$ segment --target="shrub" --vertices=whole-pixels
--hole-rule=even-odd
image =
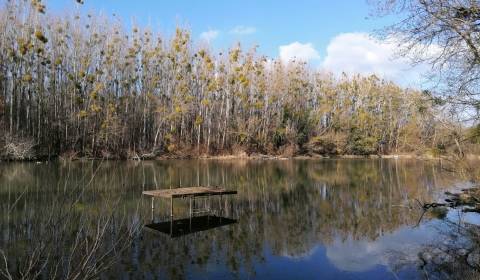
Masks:
[[[328,136],[314,136],[305,147],[311,152],[316,153],[314,154],[329,155],[333,155],[338,154],[337,145],[332,137]]]
[[[4,158],[11,160],[31,160],[35,158],[35,152],[34,150],[35,144],[32,140],[26,139],[27,140],[15,139],[6,139],[2,150],[0,155]]]
[[[378,149],[378,142],[376,138],[372,137],[361,137],[357,136],[349,141],[348,146],[348,151],[353,154],[358,155],[368,155],[377,153]]]

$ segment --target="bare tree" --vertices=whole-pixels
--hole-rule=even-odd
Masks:
[[[226,51],[216,52],[206,45],[194,45],[189,29],[177,28],[171,38],[165,38],[147,28],[133,27],[128,31],[117,17],[107,18],[90,14],[85,16],[73,14],[59,17],[48,13],[48,9],[38,1],[11,0],[0,11],[0,129],[6,137],[0,140],[0,157],[21,159],[26,157],[9,140],[23,139],[33,145],[37,157],[74,156],[102,158],[153,158],[160,155],[177,157],[197,155],[212,155],[238,153],[262,153],[274,155],[292,155],[305,151],[308,143],[321,147],[315,150],[333,153],[367,154],[378,153],[423,151],[437,147],[443,140],[437,120],[429,117],[445,118],[424,92],[402,88],[389,81],[373,76],[336,76],[320,73],[299,59],[286,62],[279,59],[269,59],[257,53],[255,47],[246,50],[239,44]]]
[[[401,18],[396,23],[383,29],[380,33],[384,37],[392,37],[399,41],[399,54],[409,56],[413,63],[428,62],[432,67],[432,77],[438,86],[434,89],[440,93],[459,111],[464,110],[468,106],[468,112],[463,111],[464,116],[473,113],[468,119],[478,121],[480,117],[480,2],[476,0],[369,0],[375,7],[375,14],[382,16],[393,15]]]

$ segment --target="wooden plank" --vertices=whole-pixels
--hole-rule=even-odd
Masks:
[[[157,190],[143,191],[144,195],[155,197],[171,198],[186,197],[194,197],[211,195],[220,195],[237,194],[237,191],[227,190],[223,188],[215,187],[187,187],[185,188],[181,188],[167,189]]]

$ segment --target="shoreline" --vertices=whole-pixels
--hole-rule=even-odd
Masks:
[[[380,155],[376,154],[372,155],[331,155],[309,154],[289,156],[277,155],[255,154],[249,155],[245,153],[239,154],[213,155],[189,155],[185,156],[177,155],[164,155],[152,157],[147,157],[137,156],[124,158],[118,157],[67,157],[57,156],[37,158],[27,159],[18,159],[0,158],[0,162],[47,162],[59,160],[64,161],[86,161],[97,160],[120,161],[147,161],[180,160],[217,160],[221,161],[236,160],[281,160],[302,159],[306,160],[319,159],[405,159],[428,160],[449,160],[454,159],[450,156],[437,156],[413,154],[392,154]],[[467,154],[464,159],[471,160],[480,160],[480,155],[472,154]]]

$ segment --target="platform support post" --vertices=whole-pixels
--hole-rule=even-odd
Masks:
[[[170,202],[170,215],[171,219],[173,219],[174,213],[173,198],[174,197],[171,197]]]
[[[153,224],[154,221],[154,197],[152,197],[151,200],[151,218]]]
[[[220,195],[219,204],[219,214],[218,214],[220,218],[220,222],[221,221],[223,214],[223,206],[222,208],[223,195]]]
[[[207,220],[208,222],[211,214],[211,197],[208,193],[207,198]]]
[[[192,198],[190,195],[189,200],[189,208],[190,220],[192,217],[192,213],[193,215],[192,210]]]

